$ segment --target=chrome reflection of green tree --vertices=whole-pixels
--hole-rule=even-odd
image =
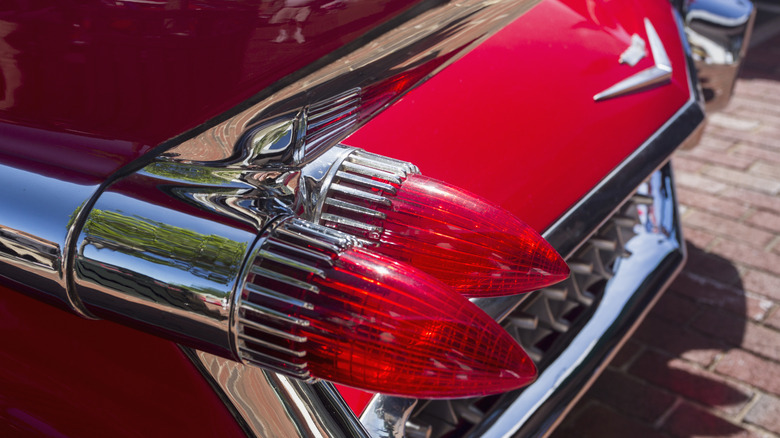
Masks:
[[[145,167],[144,172],[157,176],[173,180],[206,185],[223,185],[238,180],[240,176],[240,172],[232,170],[202,166],[184,165],[171,162],[155,162]]]
[[[239,268],[248,245],[224,237],[212,234],[207,235],[188,229],[137,216],[128,216],[119,212],[94,209],[84,227],[87,242],[99,248],[107,248],[129,254],[141,259],[191,272],[195,275],[211,280],[224,281],[233,277]]]

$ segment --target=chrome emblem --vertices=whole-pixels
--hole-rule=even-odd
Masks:
[[[645,69],[623,80],[594,96],[594,101],[600,101],[634,92],[640,90],[665,84],[670,82],[672,70],[670,61],[660,38],[649,20],[645,17],[644,21],[650,49],[655,65]],[[636,39],[642,40],[635,34],[630,47],[620,56],[620,62],[633,66],[646,55],[643,40],[640,44],[635,42]]]

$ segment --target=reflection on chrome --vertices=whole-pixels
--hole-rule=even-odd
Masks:
[[[29,264],[32,267],[39,267],[55,272],[60,270],[60,248],[56,243],[44,240],[24,231],[16,230],[0,225],[0,253],[9,260],[13,260],[23,265]]]
[[[707,106],[708,111],[720,110],[726,106],[731,96],[740,65],[747,49],[755,17],[755,8],[750,0],[721,1],[715,0],[699,0],[686,3],[685,18],[685,31],[690,45]]]
[[[409,436],[407,433],[408,421],[413,409],[418,403],[418,399],[396,397],[379,394],[377,394],[366,407],[360,418],[361,422],[373,438],[403,438]],[[422,436],[429,436],[429,432]]]
[[[33,296],[73,311],[83,316],[88,316],[78,299],[67,290],[69,272],[67,260],[68,254],[68,242],[74,231],[79,215],[84,213],[83,207],[98,189],[96,185],[72,183],[5,165],[0,165],[0,202],[9,208],[0,208],[0,276],[13,280],[26,286]]]
[[[223,393],[249,433],[258,437],[292,437],[296,436],[315,437],[369,437],[332,386],[324,382],[308,384],[257,368],[244,366],[236,362],[199,351],[190,355],[192,359]]]

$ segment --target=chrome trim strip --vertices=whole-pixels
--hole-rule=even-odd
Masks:
[[[0,163],[0,203],[3,207],[0,211],[0,275],[17,284],[33,296],[86,317],[90,317],[80,300],[70,291],[68,275],[68,243],[75,232],[78,216],[84,212],[83,207],[98,189],[98,185],[72,183]]]
[[[375,114],[391,104],[400,94],[385,102],[372,103],[360,109],[361,99],[371,99],[372,89],[395,78],[401,78],[405,81],[404,92],[447,66],[537,4],[540,0],[496,0],[489,2],[478,0],[466,0],[457,2],[442,2],[423,11],[371,41],[364,41],[362,46],[259,101],[249,102],[244,109],[227,120],[195,133],[175,143],[167,142],[167,151],[156,147],[152,153],[178,162],[225,163],[235,157],[251,154],[240,148],[251,148],[253,142],[244,140],[257,127],[286,114],[297,114],[296,131],[301,133],[293,159],[295,165],[304,164],[348,136]],[[328,111],[335,111],[355,123],[338,123],[326,129],[319,129],[321,119],[333,115]]]
[[[223,400],[226,406],[233,414],[248,436],[255,437],[276,437],[369,438],[368,434],[332,385],[325,382],[308,384],[274,373],[251,367],[207,353],[183,348],[185,352]]]

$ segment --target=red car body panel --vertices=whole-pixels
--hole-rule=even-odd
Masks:
[[[0,154],[12,157],[15,165],[36,167],[38,162],[65,179],[100,181],[159,144],[224,113],[280,80],[352,41],[416,4],[399,0],[378,0],[344,3],[342,8],[333,9],[334,2],[319,0],[308,2],[309,11],[301,25],[303,42],[290,39],[274,42],[283,29],[292,35],[296,25],[277,16],[280,5],[257,1],[234,2],[225,0],[153,2],[45,1],[0,7],[0,62],[3,68],[0,122],[5,124],[0,135]]]
[[[0,436],[88,437],[96,436],[133,437],[166,436],[244,436],[242,431],[222,401],[176,344],[108,321],[92,321],[79,318],[0,286],[0,327],[3,337],[0,359]]]
[[[347,140],[347,144],[415,163],[425,175],[468,189],[507,209],[541,232],[665,123],[689,98],[688,74],[682,47],[671,9],[663,2],[588,2],[594,9],[586,9],[585,2],[547,0],[392,106]],[[634,33],[645,38],[643,16],[649,17],[668,50],[673,70],[672,82],[659,88],[595,103],[593,96],[642,68],[654,65],[648,56],[633,69],[616,61]]]
[[[671,8],[664,2],[546,1],[405,97],[348,139],[346,143],[417,164],[423,173],[473,191],[509,209],[538,230],[542,231],[647,139],[690,98],[686,63]],[[189,2],[191,8],[174,11],[129,3],[113,8],[97,2],[42,2],[40,7],[0,12],[0,62],[13,76],[5,75],[5,98],[0,113],[0,161],[77,183],[98,183],[160,143],[209,120],[410,7],[402,1],[351,2],[346,9],[313,11],[305,29],[305,43],[272,42],[284,25],[270,23],[272,14],[253,3]],[[228,411],[177,345],[112,323],[83,320],[4,289],[0,293],[0,323],[5,335],[0,372],[0,422],[14,434],[61,436],[147,436],[151,435],[228,436],[242,433]],[[648,15],[667,48],[674,72],[670,85],[596,103],[593,96],[636,71],[616,62],[634,34],[646,37],[642,17]],[[354,411],[359,412],[368,400],[365,393],[344,390]],[[635,69],[651,66],[654,60],[646,56]]]

